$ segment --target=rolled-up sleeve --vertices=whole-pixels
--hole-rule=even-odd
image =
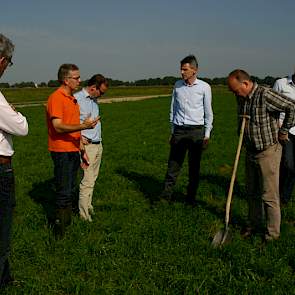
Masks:
[[[0,121],[0,129],[3,131],[12,135],[21,136],[26,136],[28,133],[28,123],[26,117],[24,117],[21,113],[17,112],[14,110],[12,108],[9,104],[4,104],[0,105],[1,112]]]
[[[285,117],[282,124],[281,130],[287,132],[288,132],[289,129],[295,125],[295,101],[294,101],[286,96],[278,93],[272,90],[269,90],[266,95],[266,101],[268,109],[275,112],[285,113]]]

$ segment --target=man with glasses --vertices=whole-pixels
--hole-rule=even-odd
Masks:
[[[61,85],[56,91],[49,96],[47,104],[48,145],[54,165],[54,175],[56,196],[56,200],[55,204],[56,208],[54,226],[55,237],[58,239],[63,237],[65,233],[65,227],[71,223],[71,219],[72,205],[75,201],[77,173],[80,165],[80,150],[84,150],[83,144],[80,140],[80,131],[86,129],[93,129],[99,121],[99,117],[92,117],[88,116],[80,124],[80,115],[79,106],[76,99],[73,95],[74,90],[76,90],[80,83],[80,77],[79,68],[73,64],[62,64],[58,71],[58,79]],[[82,162],[86,163],[85,154],[81,152]]]
[[[13,208],[15,207],[15,193],[14,174],[12,166],[12,158],[14,151],[12,141],[12,135],[23,136],[27,135],[28,131],[28,124],[26,118],[12,107],[9,104],[0,91],[0,288],[4,287],[9,283],[13,281],[10,271],[9,263],[8,259],[10,250],[10,237],[11,233]],[[0,35],[0,77],[2,76],[7,67],[12,65],[11,59],[14,50],[14,46],[8,38],[1,34]]]
[[[91,222],[92,221],[91,214],[93,215],[94,211],[92,203],[92,199],[95,182],[98,176],[99,172],[103,149],[102,145],[101,126],[101,122],[99,121],[95,128],[81,131],[82,139],[84,145],[85,153],[88,160],[88,167],[84,171],[84,175],[80,183],[79,202],[79,211],[81,219]],[[87,117],[94,118],[99,117],[99,107],[97,99],[103,95],[108,89],[108,81],[102,74],[96,74],[89,79],[86,87],[74,95],[76,98],[80,107],[80,122],[83,122]]]

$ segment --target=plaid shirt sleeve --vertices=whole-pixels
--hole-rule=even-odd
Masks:
[[[291,99],[286,96],[283,95],[276,92],[271,89],[267,89],[266,93],[265,91],[266,104],[268,111],[273,112],[279,112],[279,113],[283,112],[285,113],[285,117],[282,125],[281,130],[287,133],[289,129],[295,125],[295,102]]]

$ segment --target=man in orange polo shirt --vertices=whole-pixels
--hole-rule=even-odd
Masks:
[[[54,164],[54,175],[56,195],[56,199],[55,203],[56,209],[54,227],[56,238],[62,238],[65,233],[65,227],[71,223],[72,202],[75,194],[77,173],[80,165],[80,149],[83,162],[87,165],[87,156],[83,151],[83,145],[80,141],[80,131],[86,129],[93,129],[99,120],[98,116],[95,120],[88,117],[80,124],[80,114],[78,102],[73,95],[73,91],[80,85],[80,77],[79,68],[73,64],[62,64],[58,71],[58,79],[61,85],[58,89],[49,96],[47,104],[48,147]]]

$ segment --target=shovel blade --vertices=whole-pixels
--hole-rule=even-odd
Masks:
[[[232,236],[228,227],[226,229],[218,231],[215,235],[212,242],[212,246],[215,248],[219,247],[225,244],[230,242],[232,240]]]

